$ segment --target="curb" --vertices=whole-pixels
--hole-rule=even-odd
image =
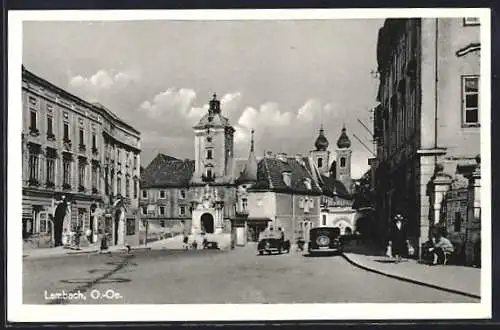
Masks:
[[[424,286],[435,289],[451,293],[465,296],[477,299],[481,299],[482,296],[458,290],[448,288],[428,283],[416,280],[401,276],[391,274],[368,267],[354,261],[343,253],[342,254],[343,258],[347,260],[351,264],[361,269],[374,273],[388,277],[418,285]]]
[[[73,255],[86,254],[90,254],[99,252],[99,250],[95,249],[97,250],[84,251],[70,252],[66,252],[65,255]]]

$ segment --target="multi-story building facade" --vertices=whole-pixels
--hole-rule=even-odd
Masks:
[[[136,231],[136,213],[138,206],[140,167],[140,133],[100,104],[91,104],[69,93],[22,67],[22,77],[23,130],[22,134],[23,176],[23,237],[38,236],[40,246],[53,241],[54,208],[63,195],[70,204],[70,214],[64,219],[64,230],[70,232],[78,227],[83,231],[91,230],[91,241],[96,241],[99,230],[112,234],[114,244],[118,243],[118,225],[112,205],[118,197],[123,197],[127,206],[127,224],[125,236],[134,236]],[[96,208],[103,208],[105,221],[99,224],[93,214]]]
[[[473,18],[417,18],[413,19],[387,19],[379,34],[377,52],[378,69],[380,77],[378,100],[380,104],[375,110],[374,132],[377,143],[377,158],[375,162],[375,186],[377,198],[376,205],[379,237],[384,238],[388,224],[395,212],[402,212],[408,219],[410,235],[416,244],[427,240],[432,222],[432,206],[429,197],[429,183],[435,172],[443,170],[451,175],[470,175],[475,165],[475,159],[480,149],[479,131],[480,121],[479,101],[480,47],[479,22]]]

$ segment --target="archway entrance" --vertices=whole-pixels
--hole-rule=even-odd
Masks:
[[[213,216],[209,213],[204,213],[201,217],[201,221],[202,231],[206,233],[214,233],[214,220]]]

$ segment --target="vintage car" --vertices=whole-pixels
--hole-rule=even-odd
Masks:
[[[279,231],[263,231],[259,236],[258,247],[257,247],[259,255],[276,253],[290,253],[290,241],[282,237],[282,233]]]
[[[340,233],[340,229],[335,227],[318,227],[310,229],[309,238],[308,251],[310,255],[325,254],[338,253],[342,252],[343,246],[341,239]]]

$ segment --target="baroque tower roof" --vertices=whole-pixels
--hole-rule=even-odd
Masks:
[[[326,151],[329,145],[329,144],[328,140],[324,134],[324,130],[322,124],[319,133],[319,135],[316,140],[315,142],[315,146],[317,151]]]
[[[340,136],[337,142],[337,147],[341,149],[344,148],[350,148],[351,146],[351,142],[348,136],[347,135],[345,125],[342,129],[341,135]]]

